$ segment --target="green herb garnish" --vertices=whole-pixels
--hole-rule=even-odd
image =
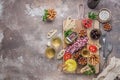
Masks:
[[[66,37],[72,33],[73,31],[70,29],[64,32],[64,36]]]
[[[44,10],[43,21],[47,21],[48,10],[44,9],[46,10]]]
[[[83,73],[86,75],[92,75],[93,74],[92,70],[90,70]]]
[[[95,67],[93,65],[89,65],[89,66],[93,72],[93,73],[97,72],[95,70]]]
[[[92,12],[89,12],[88,14],[88,18],[95,20],[97,17],[96,13]]]
[[[85,75],[90,75],[95,74],[96,70],[95,72],[95,69],[93,65],[89,65],[88,63],[88,66],[92,69],[84,72]]]

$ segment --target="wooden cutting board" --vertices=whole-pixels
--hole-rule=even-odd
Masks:
[[[73,20],[72,26],[74,26],[73,31],[77,32],[78,33],[80,32],[78,31],[85,29],[83,30],[87,30],[87,34],[89,39],[88,44],[92,44],[97,46],[98,48],[99,49],[101,47],[99,43],[99,40],[92,40],[90,37],[90,31],[94,28],[99,29],[99,22],[96,20],[93,21],[93,25],[92,28],[88,29],[86,29],[82,26],[81,21],[82,20],[75,20],[74,18],[74,22]],[[67,24],[68,27],[70,25],[70,21],[66,20],[63,22],[63,40],[64,38],[64,30]],[[96,71],[96,75],[99,71],[99,65],[98,63],[95,67]],[[78,68],[75,72],[72,73],[80,73],[80,69],[82,68]],[[63,42],[63,49],[65,49],[67,45],[65,44],[67,43]],[[99,55],[99,50],[97,52],[95,53]],[[88,45],[87,44],[87,46],[88,46]],[[63,62],[64,62],[64,61],[63,60]]]

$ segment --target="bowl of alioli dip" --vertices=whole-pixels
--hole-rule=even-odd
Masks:
[[[111,11],[105,8],[104,8],[100,10],[98,16],[98,20],[102,23],[109,22],[111,19]]]

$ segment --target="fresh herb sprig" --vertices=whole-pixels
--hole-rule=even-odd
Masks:
[[[64,36],[66,37],[72,33],[73,31],[70,29],[64,32]]]
[[[97,19],[97,14],[93,12],[89,12],[88,14],[88,18],[92,19],[93,20]]]
[[[92,70],[85,71],[84,74],[86,75],[90,75],[95,74],[96,70],[95,72],[95,67],[92,65],[88,64],[88,65],[91,69]]]
[[[48,10],[44,9],[46,10],[44,10],[43,21],[47,21]]]

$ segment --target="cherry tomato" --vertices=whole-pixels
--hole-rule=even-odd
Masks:
[[[82,20],[82,23],[85,28],[89,28],[92,27],[92,20],[90,19],[86,19]]]
[[[71,58],[72,56],[72,54],[67,52],[65,52],[64,57],[63,57],[65,61]]]
[[[90,51],[94,53],[97,52],[97,47],[94,45],[90,45],[89,48]]]

